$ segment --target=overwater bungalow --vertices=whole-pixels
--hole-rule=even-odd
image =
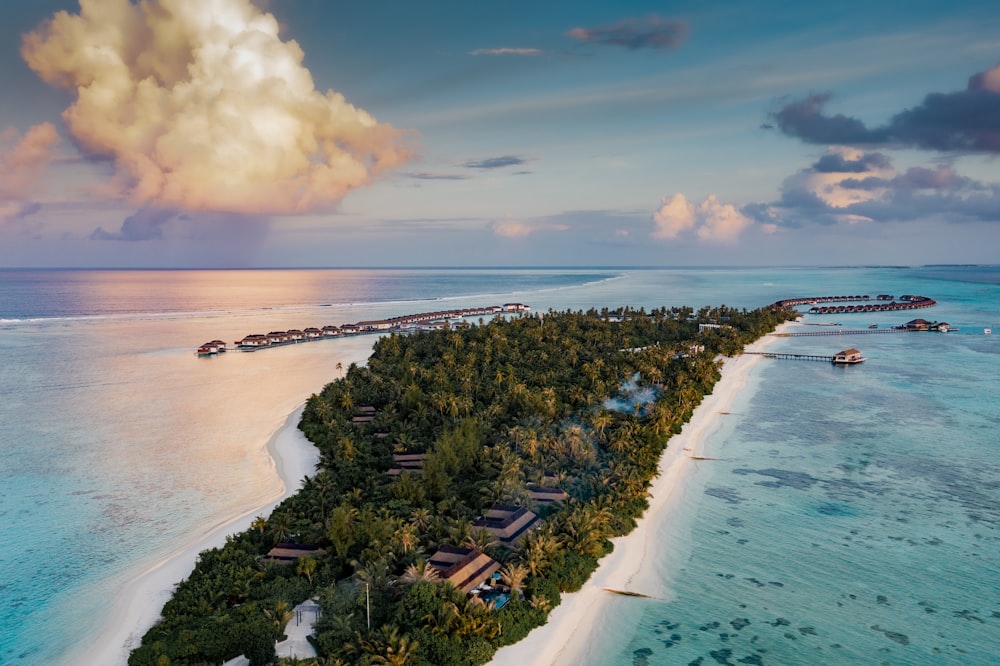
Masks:
[[[328,325],[321,328],[323,337],[334,337],[340,335],[340,328],[336,326],[332,325]]]
[[[933,324],[925,319],[918,318],[901,325],[899,328],[909,331],[928,331]]]
[[[235,342],[236,346],[241,350],[246,351],[251,351],[260,348],[269,346],[270,343],[267,336],[260,334],[251,334],[238,341]]]
[[[862,355],[860,351],[854,348],[850,348],[839,352],[834,356],[832,360],[834,364],[853,364],[860,363],[866,360]]]
[[[507,303],[502,306],[503,312],[526,312],[531,310],[530,306],[522,303]]]
[[[272,345],[278,345],[285,344],[290,340],[286,331],[272,331],[267,334],[268,343]]]

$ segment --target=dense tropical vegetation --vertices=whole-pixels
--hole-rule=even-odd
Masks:
[[[482,664],[502,645],[520,640],[559,603],[560,593],[579,589],[611,546],[609,538],[629,532],[647,506],[646,493],[663,450],[719,378],[717,357],[733,355],[792,315],[787,311],[722,308],[685,308],[547,313],[411,335],[380,338],[366,367],[352,365],[344,377],[310,398],[299,426],[321,452],[317,473],[266,518],[259,517],[248,531],[230,537],[224,547],[203,552],[190,578],[182,582],[128,662],[134,666],[219,663],[243,653],[256,665],[276,660],[274,647],[295,604],[313,596],[323,609],[314,640],[322,664]],[[440,581],[427,559],[443,544],[474,547],[502,563],[501,580],[511,591],[511,601],[498,611]],[[472,521],[496,503],[530,507],[544,519],[516,550],[505,549],[489,532],[472,530]],[[321,546],[323,555],[287,565],[269,563],[264,556],[279,541]],[[422,472],[387,477],[394,452],[427,452]],[[559,504],[536,506],[529,497],[529,484],[562,488],[571,498]],[[699,322],[724,324],[699,334]],[[353,422],[362,407],[374,420]]]

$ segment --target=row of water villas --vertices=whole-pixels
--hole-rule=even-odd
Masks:
[[[530,311],[530,306],[520,303],[508,303],[503,305],[447,310],[406,315],[384,319],[344,324],[340,326],[328,325],[321,328],[311,327],[300,330],[274,331],[264,334],[251,334],[235,342],[235,349],[242,351],[256,351],[261,349],[345,336],[396,331],[405,332],[442,328],[449,323],[459,321],[467,317],[484,316],[491,316],[503,313],[518,313]],[[211,356],[229,350],[225,343],[219,339],[201,345],[196,352],[200,356]]]
[[[930,297],[915,295],[902,295],[897,302],[892,294],[879,294],[873,299],[868,295],[851,295],[829,296],[803,297],[779,300],[771,305],[772,308],[785,308],[803,305],[813,305],[808,312],[812,314],[826,314],[860,312],[877,312],[918,309],[935,305],[936,301]],[[840,305],[820,306],[819,303],[838,303],[844,303],[848,302],[861,303],[860,305]]]
[[[903,295],[897,302],[890,297],[887,302],[880,295],[879,299],[884,302],[872,303],[868,302],[856,305],[845,305],[817,306],[810,308],[809,313],[820,314],[878,312],[910,310],[935,306],[937,301],[926,296]]]

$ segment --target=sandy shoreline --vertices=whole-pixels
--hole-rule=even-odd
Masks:
[[[726,361],[712,394],[705,397],[681,432],[672,438],[659,463],[659,472],[650,489],[649,508],[629,535],[613,539],[614,551],[601,560],[598,568],[588,582],[576,593],[563,595],[561,604],[550,613],[547,623],[531,632],[524,640],[498,650],[490,666],[519,666],[587,663],[593,645],[603,645],[608,637],[601,638],[600,622],[606,603],[614,597],[605,590],[610,589],[659,596],[664,594],[662,581],[650,579],[647,559],[654,556],[650,551],[657,543],[653,538],[655,525],[681,510],[683,495],[681,480],[696,469],[696,463],[690,456],[704,456],[707,438],[720,426],[719,413],[728,410],[748,381],[750,370],[763,357],[744,355]],[[747,351],[760,351],[779,338],[766,336],[748,347]],[[790,324],[780,325],[776,332],[783,332]]]
[[[82,650],[71,654],[67,662],[100,666],[119,666],[127,664],[129,653],[140,644],[142,636],[159,618],[163,606],[170,598],[177,583],[189,576],[200,553],[206,549],[224,546],[227,535],[249,529],[254,518],[259,515],[267,516],[282,501],[300,488],[303,477],[313,475],[319,458],[318,451],[297,427],[305,406],[304,402],[284,419],[268,438],[266,449],[272,461],[274,471],[282,481],[282,489],[279,494],[263,505],[249,509],[212,527],[189,543],[166,557],[116,590],[113,603],[103,627],[92,642]],[[371,353],[371,347],[349,351],[340,361],[345,369],[352,363],[363,364]],[[329,381],[339,378],[344,373],[338,371]]]

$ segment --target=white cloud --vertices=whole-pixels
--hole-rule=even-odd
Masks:
[[[317,92],[297,42],[281,40],[276,18],[257,9],[249,0],[149,0],[135,5],[129,0],[82,1],[79,15],[61,11],[24,39],[22,57],[45,81],[74,91],[77,99],[62,115],[71,133],[86,151],[114,161],[117,171],[111,189],[134,204],[171,209],[283,214],[328,209],[350,190],[368,184],[374,174],[407,161],[411,155],[401,133],[346,102],[339,92]]]
[[[496,236],[510,238],[522,238],[536,233],[548,231],[561,232],[568,231],[571,227],[565,224],[539,221],[531,222],[526,222],[509,217],[503,219],[492,221],[488,226],[489,230]]]
[[[41,123],[32,127],[22,135],[13,128],[9,128],[0,133],[0,223],[25,216],[37,210],[39,206],[35,200],[42,191],[42,177],[44,170],[52,161],[54,157],[53,149],[60,139],[54,126],[49,123]]]
[[[529,56],[535,56],[543,54],[542,50],[534,48],[502,47],[500,48],[493,48],[475,49],[468,54],[476,56],[482,55],[506,55]]]
[[[667,240],[675,239],[690,232],[703,241],[718,243],[728,243],[736,240],[742,231],[752,224],[751,220],[736,209],[733,205],[720,202],[715,195],[709,195],[704,201],[697,205],[688,201],[683,194],[678,193],[661,199],[661,206],[653,215],[655,226],[652,237],[656,239]]]
[[[655,212],[653,217],[656,227],[652,235],[656,239],[675,239],[682,233],[694,227],[695,223],[695,207],[689,203],[683,194],[678,193],[670,197],[662,197],[660,208]]]

